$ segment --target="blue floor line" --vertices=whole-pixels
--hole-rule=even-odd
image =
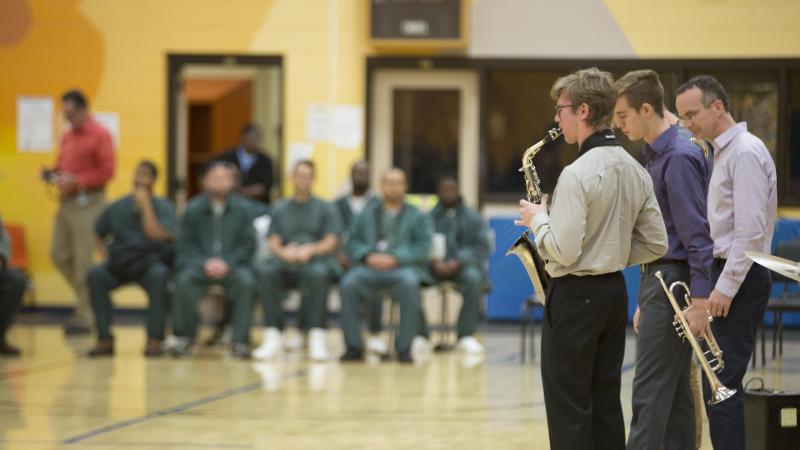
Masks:
[[[142,416],[118,422],[86,432],[63,441],[62,445],[72,445],[88,439],[142,423],[158,418],[183,412],[189,409],[226,399],[245,393],[259,389],[262,385],[261,381],[231,389],[175,406],[155,411]],[[299,370],[284,379],[286,380],[296,378],[305,375],[305,371]]]

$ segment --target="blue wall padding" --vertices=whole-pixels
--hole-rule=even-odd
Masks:
[[[487,304],[487,316],[489,320],[518,320],[524,300],[533,294],[533,290],[524,268],[516,256],[504,256],[507,250],[525,229],[513,225],[514,218],[506,217],[494,217],[488,221],[495,235],[495,250],[489,257],[489,275],[492,287]],[[773,249],[782,241],[800,239],[800,220],[780,219],[776,223],[773,241]],[[628,292],[629,321],[633,318],[637,302],[640,272],[638,265],[625,269],[624,274]],[[800,326],[800,313],[788,313],[784,315],[784,326]],[[780,296],[784,291],[784,284],[775,282],[773,286],[773,296]],[[793,282],[788,292],[800,293],[800,286]],[[769,326],[772,322],[772,316],[768,313],[764,320]],[[537,319],[541,318],[541,310],[537,310]]]

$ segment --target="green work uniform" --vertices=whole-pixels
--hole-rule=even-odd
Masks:
[[[147,329],[148,337],[163,340],[165,316],[165,309],[167,302],[167,285],[171,269],[165,262],[157,261],[133,275],[124,275],[114,271],[108,261],[92,267],[88,277],[91,303],[99,339],[111,339],[112,307],[110,292],[126,283],[134,282],[140,285],[146,292],[148,297],[147,320]],[[109,254],[114,254],[116,250],[148,241],[142,228],[141,215],[131,194],[116,201],[104,209],[95,224],[95,233],[97,237],[108,242]],[[175,221],[174,206],[165,198],[152,198],[152,206],[158,222],[170,233],[174,233]]]
[[[248,343],[254,285],[252,262],[256,242],[249,203],[237,194],[231,194],[221,209],[215,208],[207,194],[201,194],[190,201],[179,226],[177,235],[175,300],[173,320],[173,332],[177,336],[195,339],[197,320],[196,306],[208,284],[218,284],[224,288],[226,301],[233,302],[232,317],[233,330],[232,343]],[[219,279],[212,279],[204,273],[204,263],[211,258],[219,258],[225,261],[229,268],[228,274]]]
[[[367,206],[354,221],[346,247],[349,258],[358,264],[343,277],[341,284],[342,306],[341,317],[346,346],[351,349],[363,350],[360,320],[361,302],[378,297],[381,291],[387,291],[400,307],[400,321],[398,337],[395,345],[397,352],[406,352],[410,350],[412,340],[417,331],[420,313],[420,283],[433,281],[427,270],[427,261],[433,233],[433,228],[429,218],[412,205],[406,204],[397,212],[393,214],[384,210],[382,202]],[[387,271],[377,271],[365,265],[364,260],[371,253],[384,253],[392,255],[398,260],[399,266]]]
[[[488,284],[485,267],[490,251],[489,247],[488,226],[477,211],[460,203],[457,207],[448,209],[439,203],[430,213],[436,233],[444,234],[446,241],[446,249],[445,260],[457,260],[460,266],[458,272],[451,278],[447,279],[438,277],[433,273],[437,281],[453,281],[464,299],[458,318],[457,325],[458,338],[474,335],[480,315],[480,300]],[[421,334],[427,336],[428,330],[424,320]]]
[[[331,284],[340,271],[334,258],[329,255],[317,255],[304,264],[286,262],[272,254],[268,259],[257,264],[256,269],[261,287],[261,297],[264,309],[266,326],[280,329],[284,328],[284,313],[281,303],[285,295],[285,289],[293,285],[300,291],[302,300],[299,320],[301,328],[325,328],[327,319],[327,299]],[[332,205],[314,196],[301,203],[294,199],[284,199],[273,208],[268,237],[279,236],[283,245],[316,243],[332,234],[338,237],[342,230],[339,216]]]
[[[10,268],[9,265],[11,258],[11,241],[3,226],[2,219],[0,219],[0,260],[2,260],[2,268],[0,268],[0,344],[5,343],[6,332],[10,327],[20,307],[24,293],[28,284],[27,278],[21,271]]]
[[[343,225],[342,246],[343,252],[349,235],[349,231],[353,223],[355,218],[362,211],[354,211],[351,202],[351,195],[341,197],[335,201],[336,208],[339,213]],[[365,300],[365,309],[368,320],[369,331],[374,334],[380,333],[383,329],[382,316],[382,299],[379,294],[374,298]],[[373,195],[370,194],[365,196],[365,200],[364,209],[371,204],[380,203],[379,199]]]

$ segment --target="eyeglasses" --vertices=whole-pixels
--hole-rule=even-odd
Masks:
[[[565,108],[569,107],[573,107],[576,105],[572,104],[568,104],[566,105],[555,105],[554,109],[555,111],[555,115],[558,116],[560,115],[560,111]]]
[[[699,109],[691,111],[687,111],[683,116],[679,116],[680,121],[685,122],[692,122],[697,115],[702,109],[702,108]]]

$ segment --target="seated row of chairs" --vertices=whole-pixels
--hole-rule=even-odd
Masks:
[[[197,305],[207,288],[221,288],[232,329],[231,355],[238,358],[248,357],[251,319],[254,303],[261,303],[265,324],[260,345],[251,355],[262,360],[276,357],[283,347],[284,310],[281,304],[288,287],[300,290],[303,301],[299,313],[300,328],[307,331],[309,356],[312,360],[327,360],[327,300],[331,284],[339,281],[342,301],[341,318],[347,350],[344,360],[362,359],[365,350],[370,350],[381,327],[382,295],[387,291],[401,310],[395,347],[399,361],[411,362],[412,341],[425,340],[429,333],[420,308],[420,286],[450,280],[465,300],[458,322],[459,347],[468,351],[483,351],[474,335],[487,277],[485,263],[488,253],[488,229],[478,213],[463,206],[454,179],[443,180],[442,202],[428,215],[405,201],[405,173],[396,169],[384,175],[381,198],[367,197],[347,228],[343,228],[334,206],[310,194],[314,171],[312,163],[301,160],[293,171],[295,195],[276,204],[267,216],[255,214],[255,202],[233,192],[235,173],[226,163],[211,163],[203,178],[204,192],[190,201],[176,226],[165,200],[152,198],[154,214],[140,213],[149,199],[138,191],[111,204],[99,218],[96,230],[99,238],[109,240],[109,259],[93,269],[88,277],[99,338],[90,356],[113,355],[110,291],[127,282],[137,282],[148,291],[148,342],[144,354],[155,357],[166,350],[178,358],[191,354],[197,332]],[[171,295],[171,335],[162,346],[167,298],[164,286],[172,265],[166,256],[171,235],[174,239],[173,291]],[[365,349],[361,339],[360,315],[367,310],[372,334]],[[432,246],[434,230],[442,234],[441,245]],[[158,224],[145,225],[148,215],[157,217]],[[431,248],[439,249],[439,257],[430,262]],[[117,242],[124,234],[130,243]],[[139,231],[130,228],[142,221]]]

